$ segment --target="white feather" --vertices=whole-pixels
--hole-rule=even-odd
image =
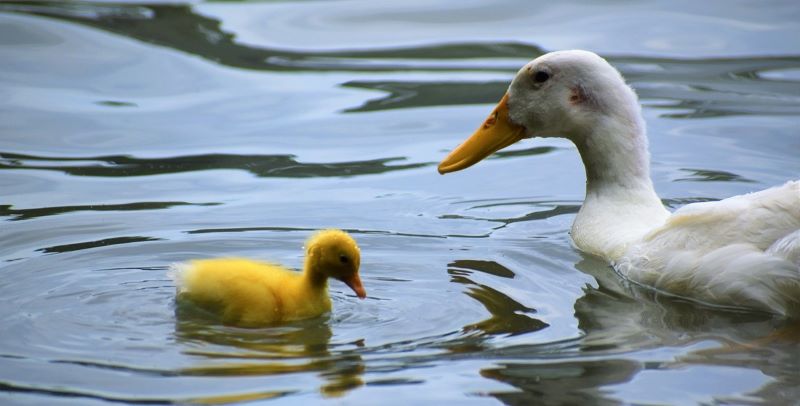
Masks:
[[[174,263],[170,265],[167,275],[170,279],[172,279],[176,286],[176,291],[178,294],[182,293],[186,290],[185,285],[185,278],[187,271],[191,268],[190,264],[186,263]]]

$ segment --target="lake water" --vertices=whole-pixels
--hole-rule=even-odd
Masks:
[[[520,65],[546,51],[574,48],[595,50],[620,69],[640,95],[648,125],[656,189],[670,207],[750,192],[800,177],[800,7],[796,1],[584,1],[562,2],[405,0],[385,2],[352,0],[172,3],[0,2],[0,404],[217,403],[256,401],[364,404],[797,404],[800,394],[799,325],[772,316],[712,309],[626,284],[604,263],[572,248],[568,231],[583,198],[584,174],[575,148],[564,140],[528,140],[464,172],[438,176],[435,164],[482,122]],[[359,302],[343,283],[330,283],[334,309],[329,316],[272,328],[241,329],[175,313],[174,285],[164,274],[171,263],[200,257],[247,256],[301,267],[304,241],[313,230],[330,226],[349,230],[362,247],[362,278],[370,298]]]

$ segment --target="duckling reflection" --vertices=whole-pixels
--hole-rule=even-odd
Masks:
[[[180,371],[180,375],[218,377],[241,376],[265,376],[314,373],[323,381],[319,389],[322,395],[328,397],[342,396],[348,392],[363,385],[364,364],[360,355],[350,350],[332,351],[330,341],[332,334],[327,317],[293,322],[271,327],[255,329],[233,327],[215,323],[211,316],[198,313],[194,309],[178,306],[175,311],[181,313],[176,319],[175,330],[176,339],[185,346],[184,352],[199,359],[198,365],[185,368]],[[281,394],[273,391],[265,391],[261,388],[254,388],[255,392],[224,396],[225,401],[242,401],[272,398]],[[192,399],[192,403],[218,403],[222,398],[215,397],[206,399]]]
[[[787,359],[798,360],[797,345],[800,340],[800,323],[774,317],[768,314],[736,311],[711,307],[669,296],[622,280],[600,259],[585,254],[575,265],[577,269],[594,277],[598,285],[584,287],[584,295],[576,300],[574,308],[579,327],[583,335],[564,342],[519,346],[497,350],[494,354],[501,359],[511,359],[515,362],[501,362],[495,367],[483,369],[480,375],[512,385],[519,390],[491,393],[507,404],[613,404],[618,402],[605,387],[622,384],[633,380],[643,371],[670,371],[695,366],[726,366],[758,371],[772,378],[767,384],[748,395],[769,404],[792,404],[800,381],[795,369],[786,369]],[[663,360],[640,361],[620,354],[665,347],[684,348],[703,341],[705,348],[697,350],[688,349],[681,355]],[[548,355],[554,352],[564,355],[574,352],[576,357],[594,357],[590,360],[549,360]]]
[[[541,330],[549,325],[529,315],[537,311],[533,308],[527,307],[501,292],[489,286],[474,282],[469,277],[474,271],[486,273],[498,277],[513,279],[515,274],[507,268],[493,261],[469,260],[458,260],[448,264],[448,273],[451,277],[451,281],[469,286],[465,293],[482,304],[491,315],[489,318],[463,327],[464,332],[477,331],[484,335],[518,335]]]

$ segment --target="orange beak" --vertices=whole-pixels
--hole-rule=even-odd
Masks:
[[[525,134],[525,127],[511,122],[509,118],[508,93],[501,100],[490,115],[478,129],[465,141],[448,155],[438,166],[439,173],[444,174],[461,170],[470,167],[493,153],[514,143],[524,138]]]
[[[358,273],[354,273],[353,275],[347,278],[343,278],[342,281],[353,290],[360,299],[365,299],[367,295],[365,290],[362,284],[360,277]]]

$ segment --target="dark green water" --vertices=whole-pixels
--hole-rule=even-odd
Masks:
[[[649,129],[655,186],[670,207],[759,190],[800,176],[800,6],[795,2],[662,1],[533,2],[499,1],[309,1],[149,3],[0,2],[0,404],[221,403],[240,401],[329,402],[352,404],[714,404],[718,403],[791,404],[800,399],[799,325],[768,316],[712,309],[628,286],[604,263],[575,251],[567,233],[583,197],[584,175],[576,150],[566,141],[532,139],[468,170],[442,178],[434,165],[482,122],[519,66],[549,50],[583,48],[599,52],[622,71],[641,96]],[[165,275],[168,264],[192,258],[236,255],[273,260],[300,267],[303,242],[313,230],[327,227],[349,229],[362,247],[362,277],[370,298],[359,302],[343,284],[330,285],[335,309],[330,316],[279,327],[247,330],[176,315],[173,284]]]

